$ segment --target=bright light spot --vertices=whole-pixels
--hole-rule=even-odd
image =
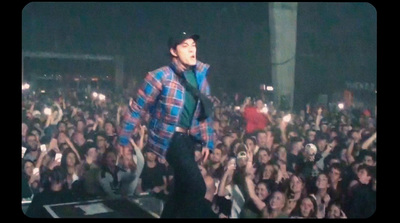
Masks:
[[[46,115],[50,115],[51,113],[51,109],[49,108],[45,108],[44,111],[45,116]]]
[[[285,115],[283,118],[283,121],[286,122],[290,122],[291,118],[291,114],[287,114],[289,115]]]
[[[268,91],[273,91],[273,87],[271,86],[267,86],[266,89]]]
[[[97,92],[93,92],[92,95],[95,99],[96,98],[98,97],[98,93]]]
[[[99,94],[99,100],[105,100],[105,95],[101,94]]]
[[[42,90],[39,92],[44,93],[45,93],[45,90]]]
[[[26,83],[22,85],[22,90],[29,89],[30,87],[31,86],[27,83]]]
[[[338,103],[338,105],[339,109],[343,109],[344,108],[344,104],[342,103]]]

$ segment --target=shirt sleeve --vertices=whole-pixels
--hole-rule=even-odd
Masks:
[[[149,72],[145,78],[143,83],[138,91],[136,101],[133,102],[132,105],[129,105],[129,112],[127,112],[123,118],[123,122],[121,130],[119,133],[119,144],[125,146],[129,143],[129,139],[133,130],[140,120],[140,119],[145,113],[149,106],[154,103],[162,88],[161,77],[160,73],[159,75]]]

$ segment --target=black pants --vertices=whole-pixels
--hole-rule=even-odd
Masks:
[[[173,191],[171,191],[160,218],[205,218],[209,216],[205,213],[209,213],[206,201],[204,197],[206,193],[206,186],[203,178],[197,164],[194,159],[195,141],[190,135],[183,133],[176,132],[173,136],[168,151],[166,155],[166,159],[171,167],[173,168],[174,174],[174,184]]]

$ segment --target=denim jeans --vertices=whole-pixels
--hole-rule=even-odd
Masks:
[[[174,174],[174,182],[173,191],[171,191],[164,208],[161,218],[202,218],[208,216],[204,216],[207,212],[205,200],[206,186],[203,178],[197,164],[194,159],[195,141],[190,135],[183,133],[175,132],[172,139],[166,155],[166,159],[171,167],[173,168]]]

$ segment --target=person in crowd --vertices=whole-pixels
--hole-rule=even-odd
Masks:
[[[61,167],[62,167],[66,170],[67,174],[67,181],[68,189],[72,189],[74,182],[78,180],[79,179],[78,172],[78,166],[81,162],[78,155],[70,148],[68,148],[63,151],[61,161]]]
[[[269,141],[267,132],[263,130],[259,130],[258,132],[257,130],[256,136],[257,146],[255,150],[255,154],[257,153],[259,148],[266,148],[270,151],[271,151],[269,145]]]
[[[317,203],[317,217],[320,218],[324,218],[326,215],[327,207],[331,199],[330,192],[330,183],[328,174],[324,172],[322,172],[318,174],[315,184],[317,189],[316,190],[315,196]]]
[[[68,187],[66,183],[67,174],[65,170],[60,166],[56,166],[50,171],[48,176],[50,184],[50,188],[45,188],[44,190],[33,197],[32,201],[27,210],[25,214],[31,218],[52,218],[49,212],[45,209],[44,205],[54,204],[65,203],[73,202],[77,200],[74,196],[71,190],[66,187]]]
[[[305,197],[300,200],[300,205],[294,209],[290,216],[292,218],[317,218],[318,207],[317,206],[317,202],[314,194],[311,194]]]
[[[26,151],[23,159],[26,160],[30,160],[36,164],[36,162],[40,155],[41,150],[40,149],[40,142],[39,142],[37,137],[33,134],[29,133],[28,134],[26,138],[27,144],[27,149]]]
[[[114,147],[116,146],[117,142],[117,134],[116,130],[117,130],[114,123],[110,120],[105,120],[104,125],[104,130],[106,134],[108,143]]]
[[[167,188],[167,176],[166,169],[165,165],[158,162],[157,155],[151,150],[147,146],[144,150],[145,163],[141,174],[138,182],[137,189],[136,188],[138,194],[142,193],[147,192],[151,193],[158,198],[165,201],[166,197],[165,191]]]
[[[298,163],[296,170],[304,176],[308,183],[314,177],[316,177],[319,171],[317,165],[316,166],[317,159],[316,161],[317,147],[313,144],[307,144],[304,149],[301,155],[302,158],[300,163]]]
[[[311,143],[316,144],[316,137],[317,133],[315,129],[309,128],[311,129],[306,130],[306,134],[305,141],[306,144]]]
[[[83,158],[84,156],[83,152],[83,148],[82,148],[86,142],[86,140],[83,132],[81,131],[76,131],[72,134],[71,139],[73,140],[71,140],[74,146],[78,152],[80,157]]]
[[[345,195],[343,187],[342,180],[344,174],[344,170],[341,164],[339,163],[335,163],[330,166],[328,170],[328,174],[330,185],[330,192],[331,200],[337,200],[343,204],[344,200],[344,195]]]
[[[82,146],[83,152],[83,158],[81,162],[77,167],[78,179],[77,189],[74,191],[80,196],[88,199],[93,198],[104,197],[105,194],[100,184],[99,177],[100,176],[101,158],[98,153],[95,143],[91,139]]]
[[[34,163],[30,160],[29,159],[23,161],[22,166],[22,193],[21,192],[22,199],[29,199],[34,195],[34,191],[35,189],[38,193],[39,191],[39,179],[34,177],[33,172],[33,170],[35,167]]]
[[[296,173],[298,174],[292,174],[289,179],[289,184],[287,188],[285,190],[285,194],[288,199],[291,199],[291,203],[290,207],[294,209],[287,208],[285,209],[285,213],[292,213],[296,207],[300,204],[301,199],[306,196],[307,196],[306,179],[302,174]]]
[[[246,128],[245,129],[247,134],[251,134],[256,132],[258,130],[263,130],[265,129],[272,118],[270,116],[268,112],[268,110],[262,99],[257,99],[254,106],[251,105],[251,98],[247,97],[242,105],[240,109],[243,114],[244,119],[246,124]]]
[[[298,167],[302,161],[301,153],[304,147],[303,146],[303,142],[300,137],[295,137],[290,140],[289,145],[287,156],[287,169],[289,172],[296,173],[298,172]]]
[[[263,178],[263,173],[266,165],[270,162],[271,158],[271,155],[268,149],[261,147],[256,154],[255,159],[254,167],[256,168],[255,173],[255,182],[257,182]]]
[[[253,154],[256,154],[257,153],[256,148],[257,146],[256,137],[252,135],[249,135],[244,138],[244,143],[245,143],[249,150],[251,150]]]
[[[213,153],[210,154],[210,158],[206,164],[207,173],[208,172],[209,172],[212,178],[219,181],[222,177],[224,173],[224,163],[222,159],[226,154],[223,154],[226,152],[221,148],[223,144],[221,143],[214,148],[214,149]]]
[[[219,218],[238,218],[245,201],[244,193],[239,183],[240,179],[240,169],[238,166],[236,157],[231,157],[227,164],[225,172],[218,187],[218,194],[217,194],[219,201],[220,209]],[[230,207],[229,209],[226,207]]]
[[[204,204],[210,207],[207,209],[208,213],[205,213],[205,218],[218,218],[218,216],[214,211],[215,208],[213,207],[215,203],[215,201],[214,197],[217,191],[217,190],[214,179],[206,169],[204,164],[199,164],[199,168],[203,177],[207,188],[205,196],[205,200],[201,200],[207,204]]]
[[[371,216],[375,213],[376,207],[376,192],[373,187],[373,181],[375,178],[375,167],[366,165],[367,164],[362,164],[358,167],[357,177],[358,175],[358,180],[353,180],[350,184],[347,193],[347,202],[345,208],[346,213],[349,218],[367,218]]]
[[[253,177],[249,174],[247,174],[245,179],[246,183],[246,191],[249,195],[249,199],[247,199],[242,210],[240,214],[240,218],[261,218],[263,213],[262,212],[265,206],[267,206],[268,200],[269,195],[271,194],[271,190],[269,186],[270,184],[265,180],[260,180],[255,186],[254,184]]]
[[[122,197],[121,194],[120,187],[121,179],[121,175],[125,173],[125,170],[124,170],[117,165],[116,164],[117,153],[113,150],[107,150],[102,156],[101,164],[100,168],[101,168],[100,174],[98,178],[99,181],[103,191],[105,192],[105,198],[108,199],[118,199]]]
[[[145,164],[145,160],[142,152],[142,148],[139,147],[131,137],[130,140],[131,144],[134,150],[135,156],[133,156],[132,150],[128,147],[124,147],[121,156],[122,163],[121,168],[126,171],[121,177],[121,184],[120,186],[121,190],[121,194],[126,197],[135,195],[137,186],[139,181],[139,178],[142,173]],[[143,131],[140,139],[142,142],[144,135]]]
[[[284,192],[278,190],[278,191],[273,192],[270,196],[271,196],[269,200],[268,205],[263,208],[262,213],[263,213],[262,218],[288,218],[288,216],[283,210],[284,207],[286,202],[286,196]]]
[[[333,200],[328,204],[326,216],[325,218],[332,219],[347,219],[347,215],[345,213],[342,208],[341,202]]]
[[[99,153],[100,157],[101,156],[106,153],[106,152],[111,150],[115,152],[116,152],[114,147],[109,143],[108,138],[105,132],[103,131],[98,131],[96,137],[96,143],[97,149]]]

